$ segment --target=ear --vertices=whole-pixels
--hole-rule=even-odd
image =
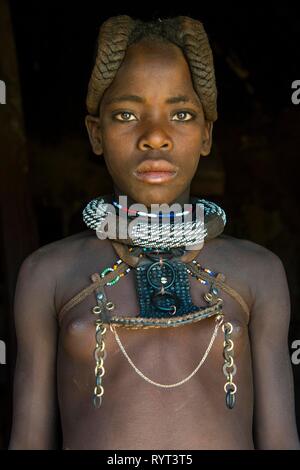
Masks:
[[[85,119],[85,122],[89,137],[90,142],[94,153],[97,155],[101,155],[103,152],[102,139],[101,135],[100,120],[98,117],[90,116],[92,115],[87,115]]]
[[[202,156],[206,156],[210,154],[212,143],[212,138],[213,122],[211,121],[205,121],[204,126],[204,132],[202,144],[201,154]]]

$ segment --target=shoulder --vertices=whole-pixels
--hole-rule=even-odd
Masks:
[[[230,258],[237,263],[243,264],[244,269],[255,270],[257,277],[261,271],[262,272],[272,271],[273,268],[280,269],[284,266],[279,256],[272,251],[263,246],[249,240],[236,238],[226,235],[222,235],[220,238],[220,247],[226,257]]]
[[[252,320],[257,319],[256,323],[266,320],[270,317],[270,311],[272,313],[273,322],[277,315],[283,321],[288,322],[290,314],[290,297],[286,271],[283,263],[279,256],[272,251],[258,244],[248,240],[235,238],[226,236],[223,245],[231,256],[241,276],[246,278],[251,291],[252,303],[251,314]]]
[[[287,288],[286,272],[283,263],[279,256],[272,251],[263,246],[249,240],[236,238],[226,235],[222,235],[219,239],[218,251],[230,266],[249,287],[251,292],[251,296],[253,300],[252,304],[257,303],[259,299],[265,296],[273,295],[274,288],[280,289],[285,292]]]
[[[42,270],[45,275],[47,270],[51,275],[55,273],[59,274],[60,271],[65,267],[65,263],[69,257],[73,257],[85,245],[86,245],[91,237],[90,231],[85,231],[50,243],[42,246],[33,252],[25,258],[21,266],[21,270],[28,270],[33,273]]]
[[[52,294],[52,301],[55,293],[56,287],[59,282],[64,276],[66,271],[73,260],[79,258],[79,254],[84,251],[84,247],[88,244],[92,236],[89,230],[79,233],[45,245],[39,248],[27,256],[22,263],[19,270],[16,291],[17,295],[22,291],[35,289],[36,293],[47,292],[47,297]]]

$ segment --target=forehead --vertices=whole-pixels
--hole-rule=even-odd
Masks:
[[[155,40],[151,42],[144,40],[129,47],[126,52],[125,58],[112,83],[106,92],[107,98],[122,91],[128,91],[143,95],[152,94],[161,94],[182,93],[195,95],[196,93],[193,87],[192,79],[188,63],[179,47],[171,43],[165,43]]]

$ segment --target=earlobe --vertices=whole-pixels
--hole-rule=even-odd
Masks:
[[[203,156],[208,156],[211,150],[212,140],[213,122],[211,121],[206,121],[205,124],[205,131],[202,143],[202,148],[201,155]]]
[[[85,124],[88,132],[89,138],[93,151],[96,155],[101,155],[103,152],[102,140],[101,135],[100,120],[98,117],[87,115],[85,118]]]

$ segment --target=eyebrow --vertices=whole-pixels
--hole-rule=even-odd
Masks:
[[[125,101],[129,101],[139,103],[145,103],[145,99],[140,96],[136,95],[121,95],[123,96],[118,96],[108,100],[107,104],[117,103]],[[195,101],[190,99],[188,96],[184,95],[179,95],[168,98],[165,102],[167,104],[185,103],[189,102],[195,104],[199,106],[199,104]]]

